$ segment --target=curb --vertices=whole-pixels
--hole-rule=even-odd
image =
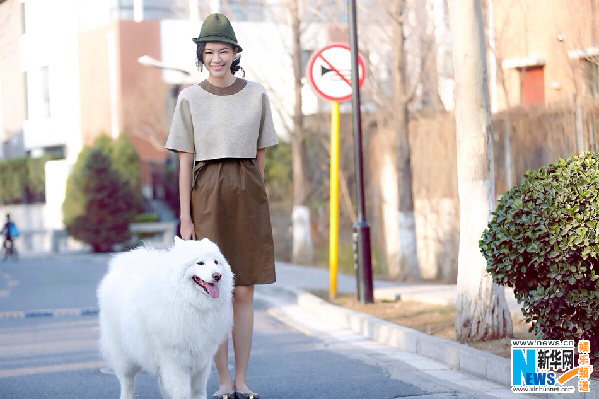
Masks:
[[[0,312],[0,320],[45,317],[70,317],[93,316],[97,316],[100,310],[96,308],[80,309],[74,308],[72,309],[42,309],[26,311],[10,311]]]
[[[278,285],[276,286],[256,286],[267,297],[275,296],[286,300],[297,305],[317,318],[337,327],[347,329],[374,341],[400,350],[417,354],[440,362],[455,370],[462,371],[511,388],[511,360],[479,350],[457,342],[423,333],[419,331],[332,304],[305,291],[294,287]],[[599,399],[599,382],[591,380],[590,393],[577,392],[566,395],[569,399]],[[540,398],[564,398],[563,394],[527,394]],[[274,301],[265,299],[275,305]]]

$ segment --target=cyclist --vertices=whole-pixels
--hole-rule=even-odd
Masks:
[[[16,259],[16,250],[14,247],[14,240],[19,234],[18,230],[15,224],[11,221],[10,214],[6,213],[6,222],[3,228],[0,232],[4,237],[3,249],[4,251],[4,260],[6,260],[9,255],[13,255]]]

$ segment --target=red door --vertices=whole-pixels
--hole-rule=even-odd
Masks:
[[[521,70],[521,101],[522,105],[531,105],[544,103],[544,68],[542,67],[529,67]]]

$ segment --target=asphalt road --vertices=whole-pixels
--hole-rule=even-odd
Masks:
[[[26,257],[15,263],[0,263],[0,365],[0,399],[87,398],[117,398],[119,387],[115,376],[100,372],[104,365],[97,350],[98,327],[96,316],[42,317],[7,318],[8,311],[25,311],[39,309],[92,308],[96,306],[95,287],[105,272],[108,257],[100,255],[51,255],[40,257]],[[249,385],[265,399],[285,398],[306,399],[319,399],[331,397],[348,399],[363,398],[382,399],[425,395],[424,383],[413,380],[413,376],[391,375],[386,367],[375,359],[376,353],[369,353],[366,347],[353,347],[340,350],[328,339],[307,335],[280,322],[269,315],[265,303],[256,301],[254,344],[248,376]],[[156,377],[141,373],[136,379],[136,398],[160,398]],[[217,389],[217,379],[214,371],[207,384],[209,395]]]

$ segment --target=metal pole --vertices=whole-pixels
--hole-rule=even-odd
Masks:
[[[197,23],[200,19],[199,10],[199,0],[189,0],[189,16],[190,20]]]
[[[144,1],[142,0],[133,0],[133,12],[134,20],[135,22],[139,22],[143,21],[144,15],[144,9],[143,11],[144,5]]]
[[[361,117],[359,79],[357,28],[356,7],[355,0],[349,0],[348,6],[349,24],[350,48],[352,56],[352,86],[353,90],[352,97],[353,119],[354,147],[354,152],[357,186],[358,212],[358,219],[353,226],[354,231],[353,235],[354,243],[354,264],[357,273],[358,287],[358,298],[361,303],[373,303],[373,287],[371,261],[370,229],[365,218],[362,145]]]

